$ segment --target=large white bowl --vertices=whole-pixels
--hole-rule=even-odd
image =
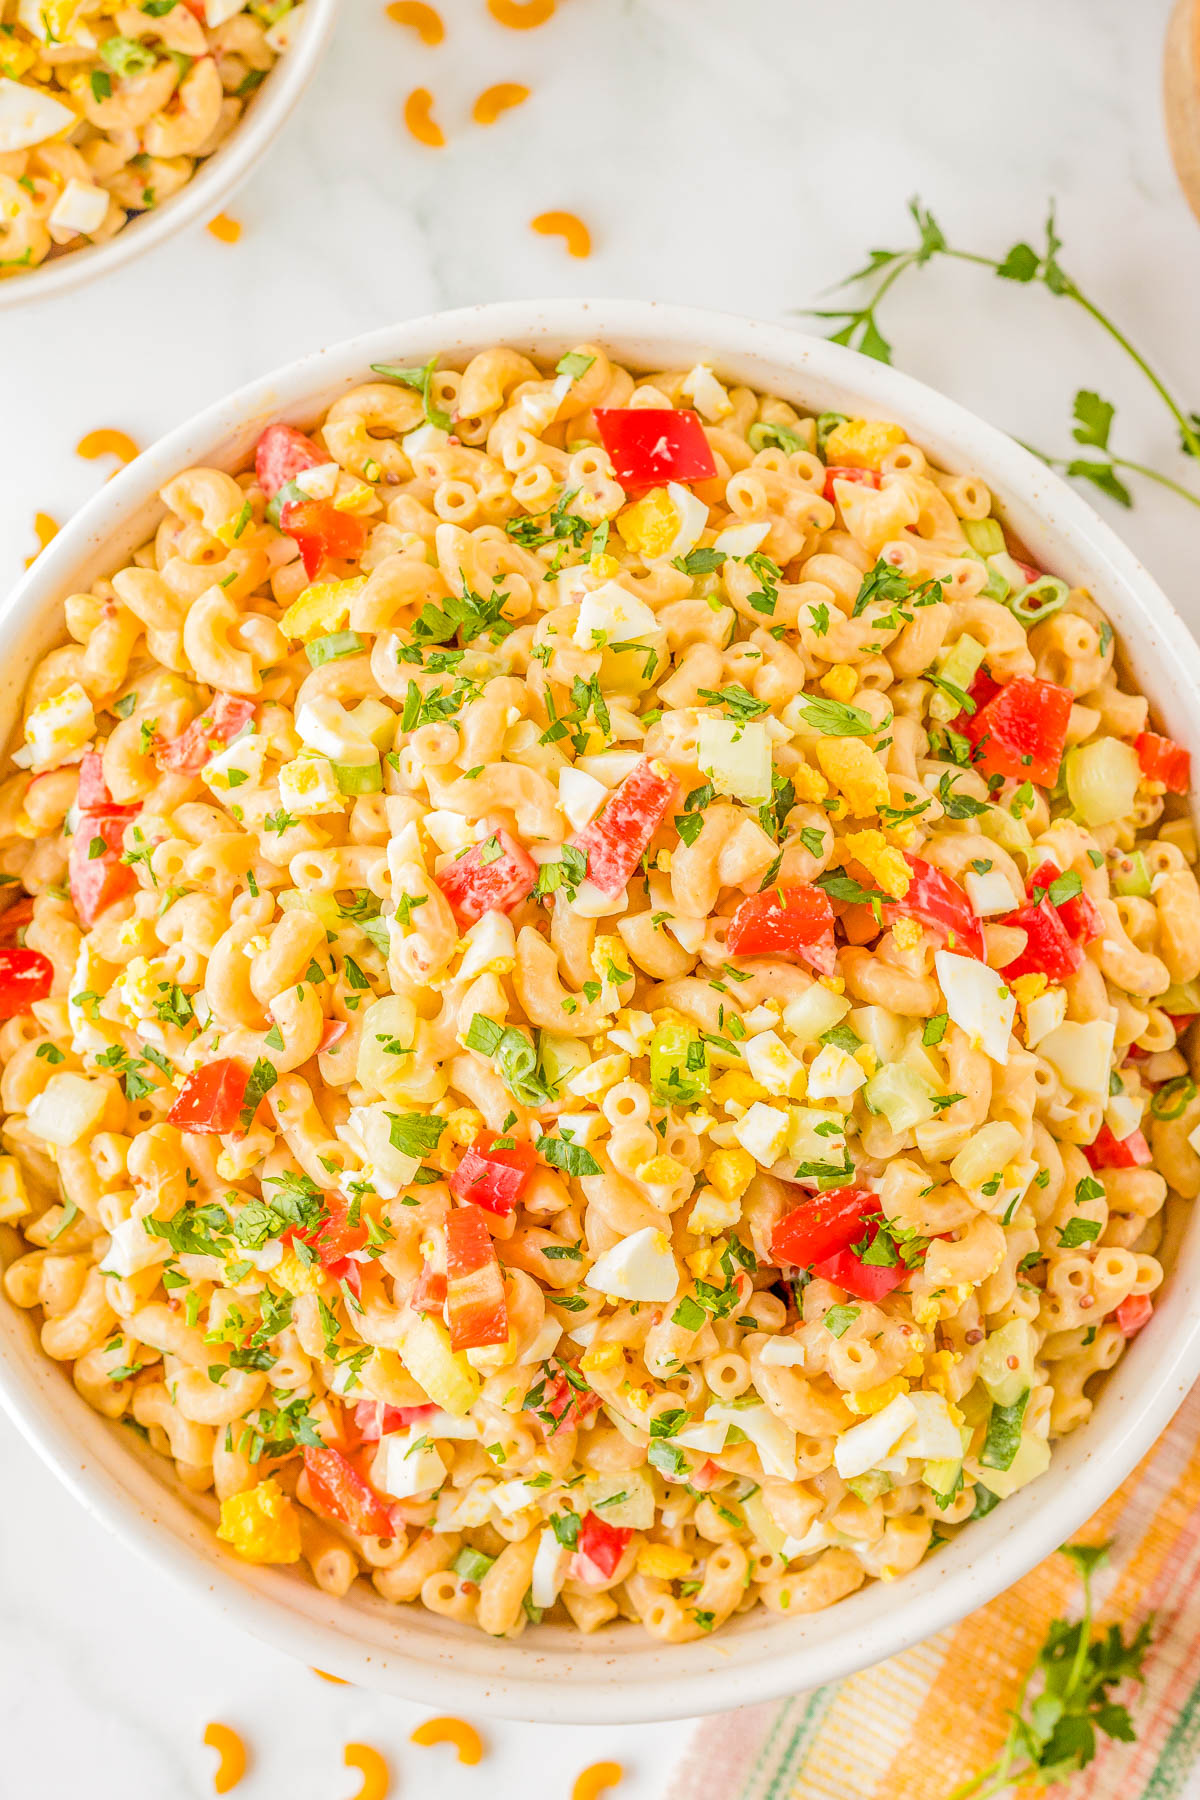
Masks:
[[[299,1658],[351,1680],[445,1708],[551,1721],[639,1721],[716,1711],[805,1689],[884,1658],[958,1619],[1005,1588],[1068,1537],[1115,1488],[1162,1430],[1200,1370],[1200,1223],[1192,1222],[1151,1323],[1116,1367],[1089,1422],[1059,1445],[1049,1472],[895,1584],[873,1583],[829,1611],[792,1619],[755,1610],[704,1642],[664,1647],[628,1624],[586,1638],[564,1628],[531,1628],[514,1642],[494,1641],[416,1607],[389,1607],[368,1590],[335,1602],[296,1572],[236,1565],[211,1536],[211,1505],[174,1487],[169,1465],[92,1411],[38,1347],[30,1316],[0,1301],[0,1401],[35,1448],[96,1517],[231,1619]],[[148,535],[159,513],[155,490],[190,463],[243,467],[264,424],[277,415],[308,426],[378,360],[417,366],[435,351],[452,363],[498,341],[553,359],[582,340],[596,340],[641,369],[684,367],[708,356],[723,374],[809,407],[893,417],[945,468],[982,476],[1040,564],[1092,589],[1121,634],[1130,666],[1169,732],[1200,747],[1192,725],[1200,697],[1200,652],[1165,597],[1127,549],[1076,493],[1001,433],[907,376],[785,327],[709,312],[647,303],[555,301],[484,306],[416,320],[319,353],[251,385],[172,433],[107,485],[50,545],[0,612],[0,727],[11,722],[32,661],[59,637],[63,596],[111,570]]]
[[[101,244],[54,256],[27,273],[0,281],[0,311],[63,294],[125,266],[197,220],[215,216],[271,146],[308,87],[330,41],[341,10],[342,0],[305,0],[305,17],[294,46],[279,58],[227,140],[213,155],[202,160],[191,180],[160,207],[130,219],[114,237]]]

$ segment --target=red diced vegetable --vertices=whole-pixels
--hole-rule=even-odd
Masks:
[[[862,1237],[865,1219],[881,1212],[879,1197],[867,1188],[849,1186],[823,1193],[804,1201],[776,1224],[771,1237],[771,1256],[773,1261],[806,1268],[847,1248]]]
[[[409,1297],[409,1304],[413,1311],[420,1313],[440,1315],[445,1307],[447,1296],[447,1278],[445,1270],[433,1262],[425,1262]]]
[[[1103,934],[1103,922],[1098,909],[1084,891],[1059,902],[1051,900],[1068,935],[1077,943],[1087,943]],[[1056,865],[1048,861],[1039,866],[1028,878],[1027,886],[1031,897],[1041,888],[1049,898],[1052,885],[1062,878]]]
[[[268,499],[272,497],[303,470],[328,463],[331,459],[304,433],[289,425],[278,423],[267,427],[258,441],[255,458],[256,477]]]
[[[210,706],[189,724],[180,736],[158,746],[155,753],[160,768],[183,773],[196,773],[208,762],[217,749],[227,747],[254,717],[255,703],[247,699],[240,699],[218,692]]]
[[[1091,1145],[1083,1146],[1085,1156],[1092,1169],[1148,1167],[1153,1161],[1152,1151],[1142,1131],[1137,1128],[1124,1139],[1117,1139],[1108,1125],[1104,1122]]]
[[[439,872],[436,879],[459,925],[470,925],[490,911],[509,913],[529,896],[537,882],[537,865],[522,847],[504,830],[498,830],[483,842],[475,845]]]
[[[611,1579],[621,1561],[632,1536],[632,1528],[612,1526],[593,1511],[589,1511],[581,1521],[577,1541],[577,1555],[586,1560],[605,1579]]]
[[[508,1319],[503,1278],[495,1247],[481,1211],[468,1204],[451,1213],[447,1221],[447,1315],[453,1352],[508,1342]]]
[[[899,1259],[893,1264],[868,1263],[851,1248],[847,1247],[813,1265],[813,1274],[831,1282],[862,1300],[878,1301],[902,1285],[911,1271]],[[873,1242],[878,1227],[867,1227]]]
[[[1127,1339],[1135,1335],[1149,1322],[1153,1311],[1153,1302],[1147,1294],[1129,1295],[1115,1310],[1114,1317],[1119,1329]]]
[[[1143,776],[1150,781],[1161,782],[1168,791],[1180,794],[1187,793],[1190,783],[1190,752],[1171,738],[1150,732],[1142,732],[1135,738],[1134,746]]]
[[[324,1267],[337,1274],[337,1265],[345,1262],[352,1252],[362,1249],[368,1241],[367,1225],[360,1219],[351,1224],[348,1204],[339,1195],[325,1195],[324,1206],[328,1217],[315,1231],[304,1234]]]
[[[599,1409],[602,1404],[601,1396],[589,1388],[582,1390],[573,1385],[565,1374],[559,1373],[546,1383],[543,1401],[537,1412],[550,1414],[555,1422],[551,1435],[564,1427],[578,1429],[586,1419]]]
[[[28,896],[22,896],[0,912],[0,944],[16,944],[18,936],[33,920],[33,899]]]
[[[944,872],[913,854],[904,853],[913,878],[902,900],[882,905],[884,921],[890,925],[896,918],[911,917],[935,931],[952,950],[982,959],[984,955],[984,940],[982,927],[964,890]]]
[[[1013,961],[1005,965],[1002,972],[1006,982],[1026,973],[1043,973],[1050,981],[1061,982],[1081,968],[1085,960],[1084,952],[1068,933],[1057,909],[1045,897],[1035,905],[1028,905],[1004,917],[1003,924],[1026,931],[1026,946]]]
[[[81,812],[72,835],[69,857],[69,884],[73,906],[82,924],[90,929],[101,912],[137,885],[133,868],[121,860],[125,828],[138,809],[125,808],[99,812]]]
[[[975,747],[973,762],[982,773],[1052,786],[1056,781],[1063,753],[1073,699],[1069,689],[1032,677],[1018,675],[970,717],[960,716],[962,730]]]
[[[248,1079],[247,1072],[242,1064],[232,1059],[219,1059],[207,1063],[187,1076],[179,1095],[167,1115],[167,1121],[184,1131],[206,1134],[227,1134],[238,1126]]]
[[[466,1151],[450,1178],[450,1189],[457,1199],[475,1204],[502,1218],[511,1215],[526,1189],[538,1161],[532,1145],[485,1129]]]
[[[348,1029],[348,1021],[340,1019],[330,1019],[326,1021],[318,1047],[319,1054],[327,1051],[340,1041]]]
[[[714,478],[717,472],[715,460],[699,417],[694,411],[669,408],[598,408],[594,414],[601,440],[608,454],[618,481],[625,489],[638,489],[671,482],[686,483]]]
[[[76,804],[79,811],[100,811],[112,809],[114,804],[103,775],[103,758],[98,752],[88,752],[83,756],[80,765]]]
[[[728,927],[725,944],[732,955],[752,955],[772,952],[795,955],[823,974],[831,974],[837,957],[833,938],[834,910],[824,890],[805,883],[774,887],[748,896],[737,905]]]
[[[354,1423],[361,1440],[365,1442],[378,1441],[381,1437],[425,1422],[439,1409],[432,1403],[399,1408],[373,1399],[356,1402],[354,1413]]]
[[[608,799],[598,815],[571,840],[572,846],[587,855],[587,877],[603,896],[612,897],[624,890],[661,822],[678,798],[679,786],[664,765],[644,757]]]
[[[279,514],[281,529],[298,543],[305,571],[311,581],[328,559],[356,558],[365,546],[368,527],[365,519],[348,513],[325,501],[288,501]]]
[[[340,1521],[360,1536],[392,1537],[393,1531],[389,1507],[341,1451],[327,1446],[320,1448],[305,1445],[303,1454],[305,1470],[314,1507],[319,1512]]]
[[[844,481],[867,485],[875,489],[880,488],[880,477],[877,471],[855,467],[831,466],[827,470],[824,486],[824,497],[831,504],[837,504],[833,485],[835,481]]]
[[[36,950],[23,948],[0,948],[0,1019],[9,1019],[27,1010],[33,1002],[47,998],[50,994],[54,977],[53,965],[48,957]]]

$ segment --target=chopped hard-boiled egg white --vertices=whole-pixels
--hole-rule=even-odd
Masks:
[[[132,1218],[119,1223],[111,1232],[109,1247],[102,1260],[102,1270],[122,1278],[127,1278],[147,1268],[167,1260],[172,1253],[170,1247],[164,1239],[150,1234],[141,1218]]]
[[[341,703],[328,695],[318,695],[299,706],[295,720],[296,730],[304,746],[334,762],[353,763],[369,762],[377,757],[378,751]]]
[[[1040,1040],[1038,1054],[1049,1061],[1069,1089],[1077,1095],[1095,1099],[1107,1099],[1116,1025],[1110,1020],[1095,1019],[1084,1022],[1066,1021]]]
[[[682,556],[695,546],[707,522],[708,509],[688,488],[673,482],[664,487],[655,487],[624,510],[617,518],[617,530],[627,547],[649,563]]]
[[[713,547],[726,555],[736,558],[745,558],[757,551],[771,529],[769,521],[745,521],[727,527],[716,537]]]
[[[72,177],[67,183],[49,215],[49,225],[61,232],[90,235],[100,227],[108,213],[109,197],[107,191],[89,182]]]
[[[615,580],[611,580],[582,596],[572,641],[580,648],[588,649],[607,644],[636,641],[656,631],[658,627],[655,615],[647,605]]]
[[[1105,1110],[1105,1122],[1116,1139],[1121,1142],[1141,1126],[1144,1107],[1144,1101],[1135,1095],[1120,1093],[1109,1097]]]
[[[1034,997],[1023,1008],[1026,1026],[1026,1040],[1028,1047],[1034,1048],[1046,1037],[1060,1026],[1065,1020],[1067,1000],[1065,992],[1061,987],[1055,987]]]
[[[341,471],[340,466],[335,462],[329,462],[299,471],[292,479],[301,492],[314,499],[331,500],[336,492]]]
[[[530,1598],[533,1606],[542,1609],[552,1606],[558,1598],[572,1559],[572,1551],[560,1542],[551,1526],[547,1525],[541,1530],[531,1573]]]
[[[680,391],[684,397],[692,400],[698,410],[709,423],[715,423],[729,416],[734,409],[727,391],[708,364],[698,362],[684,377],[680,385]]]
[[[0,153],[13,153],[23,151],[69,130],[78,122],[73,110],[41,89],[21,84],[6,77],[0,77]]]
[[[944,950],[935,952],[935,968],[950,1019],[984,1050],[992,1060],[1002,1065],[1007,1064],[1016,1006],[1015,997],[1000,974],[975,959]]]
[[[742,1053],[752,1077],[772,1095],[783,1096],[790,1094],[802,1072],[802,1065],[786,1046],[774,1030],[764,1030],[745,1040],[742,1046]]]
[[[508,974],[515,965],[516,944],[514,927],[508,917],[496,911],[489,911],[473,924],[463,938],[464,949],[458,972],[459,980],[471,980],[484,973]]]
[[[205,24],[211,31],[227,21],[243,10],[243,0],[205,0]]]
[[[770,1106],[760,1101],[755,1101],[733,1127],[733,1137],[763,1168],[769,1168],[781,1158],[788,1141],[790,1119],[788,1110]]]
[[[256,735],[247,735],[237,739],[217,755],[210,757],[200,771],[201,778],[214,794],[222,798],[246,784],[256,785],[260,782],[266,755],[266,739]]]
[[[861,1064],[844,1050],[832,1044],[822,1046],[808,1071],[807,1087],[808,1095],[814,1099],[845,1099],[851,1097],[867,1081],[867,1075]]]
[[[941,1395],[924,1391],[908,1393],[906,1397],[917,1417],[894,1446],[896,1455],[932,1460],[961,1458],[963,1441],[947,1400]]]
[[[303,756],[283,765],[279,772],[279,791],[282,809],[298,816],[308,816],[342,811],[345,803],[330,761],[324,756]]]
[[[762,804],[770,799],[772,791],[772,750],[770,737],[763,722],[745,722],[707,714],[700,721],[696,751],[698,765],[710,778],[716,793],[737,798],[752,804]]]
[[[609,797],[609,790],[597,779],[583,770],[570,765],[564,765],[558,772],[558,804],[565,817],[575,830],[582,830],[594,817]]]
[[[963,877],[963,883],[976,917],[989,917],[1008,913],[1021,904],[1020,898],[1014,896],[1012,886],[1006,874],[1001,869],[993,868],[980,873],[969,869]]]
[[[770,1337],[759,1353],[760,1359],[763,1364],[770,1367],[804,1367],[806,1358],[805,1345],[796,1339],[782,1333]]]
[[[790,1481],[797,1480],[796,1432],[763,1403],[748,1406],[734,1404],[714,1403],[709,1405],[704,1416],[706,1422],[715,1421],[739,1428],[757,1449],[765,1474]]]
[[[462,814],[446,809],[434,809],[425,815],[420,823],[440,852],[457,856],[477,842],[477,835],[474,825]]]
[[[41,771],[68,763],[78,762],[95,733],[96,723],[92,702],[80,683],[76,681],[70,683],[57,694],[35,706],[25,720],[26,747],[14,754],[12,760],[19,766]]]
[[[899,1394],[880,1411],[845,1431],[835,1442],[834,1461],[838,1474],[844,1479],[851,1479],[865,1473],[890,1455],[907,1432],[918,1425],[917,1410],[908,1394]]]
[[[680,1274],[668,1236],[656,1227],[647,1226],[631,1234],[602,1254],[593,1265],[585,1280],[588,1287],[614,1298],[645,1302],[665,1302],[675,1298],[679,1288]]]
[[[381,1485],[386,1493],[397,1499],[405,1499],[430,1493],[440,1487],[447,1474],[446,1466],[424,1427],[418,1423],[402,1433],[389,1434],[381,1442],[382,1455],[376,1462],[375,1468],[382,1462]]]
[[[688,1425],[671,1435],[673,1442],[705,1456],[717,1455],[724,1449],[729,1427],[727,1421],[715,1419],[706,1419]]]

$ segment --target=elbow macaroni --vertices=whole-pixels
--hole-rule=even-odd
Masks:
[[[0,932],[50,959],[52,992],[0,1026],[0,1221],[25,1240],[3,1281],[91,1406],[140,1432],[220,1514],[220,1536],[248,1560],[301,1563],[334,1596],[367,1579],[378,1593],[511,1637],[548,1614],[589,1632],[622,1617],[673,1643],[701,1636],[752,1605],[803,1613],[911,1568],[929,1547],[1045,1469],[1049,1441],[1088,1418],[1088,1383],[1114,1363],[1157,1288],[1163,1203],[1200,1192],[1199,1103],[1184,1033],[1200,1002],[1200,906],[1193,834],[1150,778],[1118,816],[1080,813],[1070,791],[981,774],[954,722],[975,669],[1069,686],[1073,747],[1136,737],[1147,708],[1117,685],[1110,628],[1080,589],[1027,631],[1005,604],[1001,531],[982,483],[937,472],[897,425],[811,416],[698,369],[636,376],[585,344],[549,372],[503,348],[405,387],[374,380],[336,402],[296,483],[354,527],[310,579],[255,472],[185,471],[166,487],[162,523],[127,566],[66,603],[72,640],[35,672],[0,815],[0,873],[24,894]],[[484,1213],[504,1295],[505,1337],[456,1351],[446,1330],[448,1178],[483,1128],[539,1151],[518,1205]],[[680,552],[683,488],[629,503],[600,442],[594,408],[679,406],[694,398],[717,468],[686,495],[691,545]],[[601,892],[574,843],[647,758],[679,791],[620,892]],[[1012,916],[1047,859],[1099,922],[1072,974],[1003,976],[1027,942]],[[838,920],[823,967],[781,949],[730,954],[735,909],[776,886],[824,887]],[[852,1185],[877,1197],[876,1225],[847,1265],[780,1269],[772,1234],[816,1193]],[[953,930],[907,905],[911,856],[976,904],[995,1018],[962,998]],[[459,858],[500,859],[503,833],[541,870],[533,893],[469,922],[455,916],[445,885]],[[96,854],[122,878],[88,925],[79,908],[80,763],[97,752],[119,835]],[[168,1117],[191,1080],[229,1060],[256,1084],[236,1126],[206,1131]],[[269,66],[254,5],[215,29],[218,71]],[[75,156],[105,165],[109,111],[78,101],[93,124],[78,148],[23,152],[43,188]],[[96,58],[32,47],[29,77],[74,93]],[[152,119],[157,155],[192,166],[161,95],[121,143]],[[691,1046],[664,1087],[662,1043]],[[1101,1130],[1131,1154],[1087,1156]],[[331,1488],[319,1455],[330,1447],[345,1471]]]

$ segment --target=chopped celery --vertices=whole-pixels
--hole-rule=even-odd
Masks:
[[[1032,848],[1032,836],[1024,819],[1017,819],[1005,806],[993,805],[977,821],[980,832],[1010,852],[1027,851]]]
[[[495,1562],[495,1558],[469,1546],[464,1546],[455,1557],[451,1567],[463,1580],[479,1584]]]
[[[706,716],[700,721],[697,750],[697,762],[702,771],[710,777],[717,793],[761,805],[770,799],[772,791],[772,747],[765,723]]]
[[[1012,1407],[1032,1385],[1037,1339],[1030,1324],[1025,1319],[1013,1319],[990,1334],[984,1344],[979,1363],[979,1378],[995,1405]]]
[[[1006,594],[1019,591],[1027,585],[1026,574],[1005,549],[988,557],[987,562],[989,570],[1000,580],[1004,582]]]
[[[1113,867],[1113,887],[1116,894],[1123,897],[1136,897],[1149,898],[1151,894],[1151,879],[1143,853],[1139,850],[1122,857]]]
[[[1066,582],[1048,575],[1043,575],[1007,597],[1006,604],[1020,622],[1028,628],[1051,616],[1063,608],[1069,592]]]
[[[936,1109],[932,1103],[931,1090],[922,1077],[903,1063],[887,1063],[867,1083],[863,1091],[865,1103],[871,1112],[885,1116],[892,1131],[902,1133],[933,1117]]]
[[[707,1048],[692,1027],[681,1021],[666,1020],[655,1026],[650,1045],[650,1066],[652,1091],[655,1098],[665,1104],[695,1101],[707,1090],[709,1083],[709,1065]]]
[[[893,1488],[894,1483],[890,1475],[880,1470],[870,1470],[863,1475],[846,1481],[846,1486],[863,1503],[869,1505]]]
[[[944,1510],[949,1507],[961,1488],[963,1465],[961,1459],[932,1459],[925,1462],[922,1477],[923,1482],[930,1490],[937,1505]]]
[[[333,762],[332,766],[339,790],[343,794],[355,796],[380,792],[383,785],[381,764],[377,756],[373,760],[359,763]]]
[[[1093,828],[1124,818],[1133,811],[1141,773],[1136,753],[1130,745],[1111,737],[1102,737],[1087,744],[1069,749],[1063,759],[1067,793],[1072,807],[1084,824]]]
[[[994,554],[1005,551],[1006,547],[1002,528],[998,520],[990,517],[979,520],[968,520],[963,522],[963,531],[972,549],[985,558]]]
[[[937,673],[940,680],[963,693],[967,692],[986,654],[984,646],[967,633],[963,633],[949,651],[938,660]],[[940,687],[930,699],[928,710],[931,718],[946,724],[962,710],[961,702],[944,689]]]
[[[585,1044],[579,1039],[542,1029],[539,1033],[538,1045],[541,1068],[548,1086],[557,1090],[574,1075],[589,1066],[592,1059]]]
[[[343,659],[364,652],[367,647],[364,639],[355,632],[347,630],[332,633],[314,640],[304,647],[311,668],[315,669],[331,661]]]
[[[1155,1005],[1170,1014],[1174,1015],[1195,1013],[1200,1012],[1200,984],[1194,981],[1188,981],[1180,984],[1174,984],[1164,993],[1155,997]]]
[[[988,1465],[987,1484],[997,1499],[1004,1499],[1045,1472],[1050,1462],[1050,1448],[1046,1439],[1023,1432],[1008,1467],[1003,1469],[995,1465]]]

